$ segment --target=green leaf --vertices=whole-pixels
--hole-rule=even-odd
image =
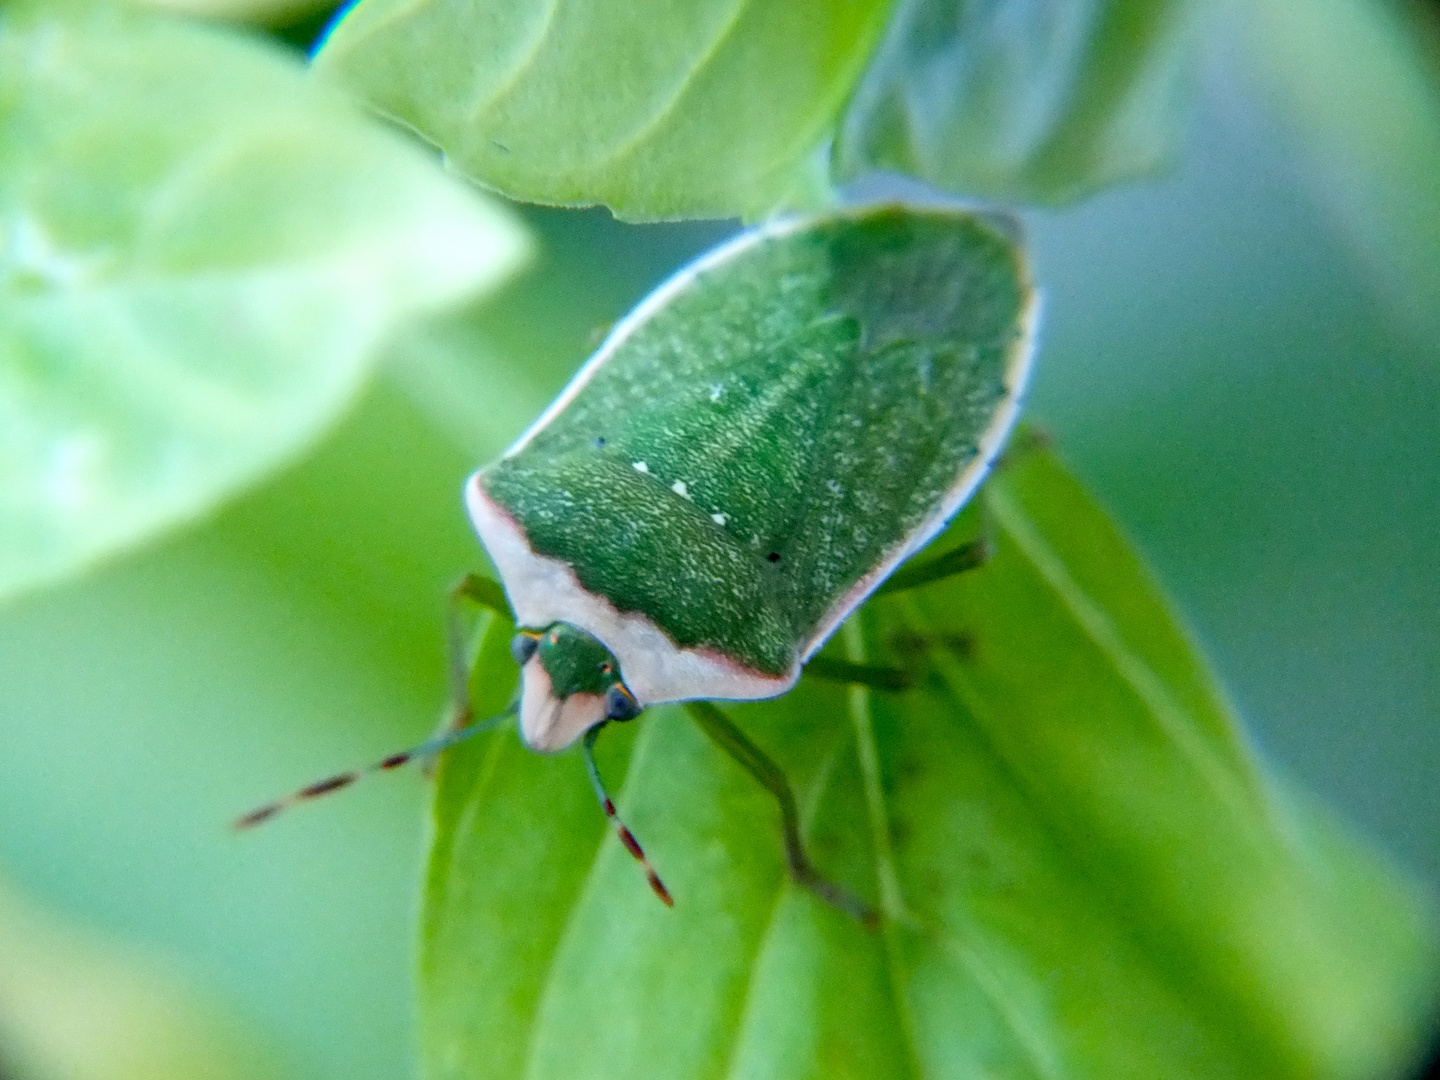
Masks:
[[[279,1061],[247,1031],[155,958],[93,937],[24,902],[0,882],[0,1050],[0,1066],[7,1080],[269,1080],[283,1075]]]
[[[1435,7],[1376,4],[1360,0],[1320,0],[1297,8],[1284,0],[1268,0],[1236,10],[1248,64],[1289,123],[1288,134],[1310,170],[1312,194],[1342,225],[1395,312],[1422,343],[1431,344],[1440,334],[1440,149],[1440,58],[1435,31]]]
[[[553,0],[361,0],[340,22],[316,58],[320,67],[341,78],[373,106],[422,132],[466,172],[518,199],[560,205],[606,204],[621,218],[641,220],[763,214],[781,205],[807,204],[828,192],[825,150],[833,124],[883,27],[888,0],[751,3],[746,0],[626,0],[622,3],[565,3]]]
[[[286,55],[239,36],[149,17],[94,13],[70,19],[10,14],[0,28],[0,596],[65,575],[199,514],[296,456],[349,405],[384,341],[409,319],[492,286],[510,271],[524,251],[524,237],[508,217],[445,175],[433,161],[360,117]]]
[[[1157,171],[1175,157],[1188,89],[1197,0],[1112,0],[976,3],[965,0],[900,0],[882,44],[846,111],[837,142],[835,169],[846,179],[880,168],[908,174],[945,189],[1011,201],[1054,203],[1069,201],[1107,185]]]
[[[1015,201],[1060,202],[1168,164],[1178,137],[1198,0],[1090,0],[1087,4],[926,0],[758,4],[735,0],[562,3],[557,0],[361,0],[340,22],[316,59],[378,109],[425,134],[463,170],[517,199],[563,205],[605,204],[624,219],[757,215],[826,199],[830,183],[878,169],[898,170],[951,191]]]
[[[837,657],[913,667],[922,679],[903,695],[855,690],[809,681],[778,701],[731,708],[736,721],[785,767],[797,788],[811,852],[824,871],[881,907],[883,928],[873,933],[787,880],[773,802],[674,707],[656,708],[599,744],[619,805],[677,898],[673,911],[660,906],[593,804],[578,757],[539,758],[503,732],[453,754],[440,768],[420,951],[424,1075],[440,1078],[827,1077],[1244,1078],[1369,1078],[1403,1066],[1437,994],[1435,913],[1385,863],[1259,768],[1223,699],[1144,569],[1101,513],[1048,452],[1032,450],[1006,466],[986,488],[982,514],[966,514],[931,550],[959,543],[984,519],[997,551],[985,567],[929,587],[873,599],[830,646]],[[504,655],[509,625],[495,619],[481,657],[488,706],[504,701],[515,676]]]

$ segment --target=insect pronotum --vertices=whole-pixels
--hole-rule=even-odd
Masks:
[[[814,871],[801,846],[788,783],[774,764],[710,700],[757,700],[784,694],[839,625],[900,566],[943,528],[981,484],[1014,424],[1029,370],[1038,306],[1012,222],[949,208],[890,206],[852,208],[774,223],[745,233],[682,270],[624,319],[549,408],[498,460],[473,474],[464,488],[468,513],[502,580],[504,595],[485,579],[467,578],[455,595],[495,606],[508,602],[519,628],[511,648],[523,676],[519,702],[491,721],[468,725],[463,666],[456,686],[460,722],[433,741],[372,766],[384,770],[435,753],[518,711],[520,735],[532,749],[553,753],[580,742],[598,799],[663,900],[671,899],[604,791],[591,751],[600,729],[663,702],[684,702],[708,734],[780,799],[787,855],[795,880],[864,919],[870,910]],[[346,786],[358,772],[331,777],[241,819],[253,825],[289,804]],[[946,573],[975,560],[951,556]]]

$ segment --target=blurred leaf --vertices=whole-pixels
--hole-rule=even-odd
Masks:
[[[147,958],[91,939],[0,889],[0,1065],[7,1080],[257,1080],[282,1076],[278,1062],[235,1024],[197,996],[194,989]]]
[[[452,442],[478,464],[497,456],[547,405],[575,371],[578,362],[595,349],[611,325],[645,296],[655,282],[734,231],[734,222],[638,226],[620,223],[603,210],[575,211],[520,205],[516,210],[535,238],[538,257],[493,296],[415,325],[394,340],[384,369]]]
[[[640,220],[762,214],[782,205],[804,204],[827,192],[822,150],[838,113],[883,26],[885,0],[753,4],[740,0],[613,0],[607,3],[561,3],[556,0],[362,0],[341,20],[317,56],[319,66],[338,76],[381,111],[410,125],[440,146],[460,168],[516,199],[559,205],[607,204],[621,218]]]
[[[1265,0],[1235,7],[1251,65],[1293,126],[1290,131],[1308,160],[1312,190],[1344,226],[1395,310],[1424,343],[1432,344],[1440,333],[1440,115],[1440,61],[1427,47],[1419,10],[1407,20],[1398,5],[1362,0],[1321,0],[1297,6],[1285,0]]]
[[[987,517],[998,552],[985,568],[937,585],[872,601],[832,645],[837,655],[915,666],[923,680],[905,695],[868,694],[809,681],[779,700],[733,708],[733,716],[786,767],[799,793],[809,844],[823,869],[882,906],[884,928],[871,933],[787,881],[773,803],[673,707],[659,708],[601,742],[602,767],[622,790],[619,803],[678,899],[673,912],[659,905],[593,805],[578,758],[541,759],[505,732],[451,755],[440,771],[421,946],[423,1051],[427,1078],[769,1077],[1002,1076],[1046,1078],[1364,1078],[1402,1066],[1437,990],[1434,916],[1390,868],[1259,772],[1224,703],[1148,576],[1100,512],[1048,453],[1032,452],[1008,467],[986,488],[985,515],[967,514],[935,547],[956,543]],[[509,626],[496,619],[481,658],[489,706],[503,700],[515,676],[504,649]]]
[[[1197,0],[1089,0],[1078,2],[1014,0],[980,3],[969,0],[899,0],[885,38],[845,114],[836,151],[836,173],[848,179],[877,168],[901,172],[950,190],[1010,201],[1052,203],[1072,200],[1104,186],[1157,171],[1176,155],[1189,84]]]
[[[409,318],[492,286],[515,266],[524,249],[524,237],[505,215],[442,174],[433,162],[364,121],[283,54],[238,36],[149,17],[94,13],[71,20],[11,14],[0,32],[0,575],[0,596],[64,575],[205,511],[301,452],[349,404],[384,339]]]

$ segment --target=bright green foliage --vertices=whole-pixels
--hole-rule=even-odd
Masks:
[[[653,710],[600,742],[601,764],[623,789],[618,802],[677,898],[674,911],[660,906],[593,806],[578,759],[540,759],[503,731],[451,755],[440,771],[421,946],[423,1052],[428,1080],[747,1077],[1031,1077],[1051,1079],[1371,1078],[1402,1062],[1436,993],[1437,948],[1431,916],[1392,871],[1259,772],[1223,701],[1144,570],[1093,504],[1046,452],[1028,450],[986,486],[981,514],[967,514],[932,551],[957,543],[985,520],[998,552],[985,567],[949,581],[871,601],[832,646],[835,655],[908,667],[920,676],[916,689],[897,696],[810,682],[777,701],[732,708],[736,721],[787,769],[799,792],[808,841],[821,868],[882,908],[883,928],[873,933],[787,882],[773,802],[672,707]],[[513,685],[506,621],[493,621],[476,680],[497,707]]]
[[[361,0],[337,26],[317,59],[379,110],[421,131],[469,174],[518,199],[564,205],[602,203],[629,220],[762,214],[821,198],[831,182],[879,168],[899,170],[953,191],[1019,201],[1058,202],[1155,169],[1168,160],[1178,128],[1197,0],[1109,0],[977,3],[972,0],[808,0],[804,3],[748,3],[743,0],[600,0]]]
[[[936,529],[970,489],[1013,413],[1030,341],[1031,287],[1019,247],[999,223],[949,210],[891,206],[836,213],[751,235],[709,263],[623,331],[575,398],[516,453],[482,470],[479,482],[525,531],[534,551],[570,564],[584,588],[650,618],[681,647],[709,647],[767,674],[784,676],[861,579],[875,571],[917,532]]]
[[[836,172],[846,179],[879,167],[918,177],[943,188],[1014,201],[1051,203],[1071,200],[1106,185],[1154,171],[1169,163],[1176,148],[1188,87],[1197,0],[1001,0],[899,0],[884,41],[847,109],[838,139]]]
[[[340,77],[379,110],[416,128],[441,147],[459,167],[506,194],[529,201],[563,205],[606,204],[622,217],[643,219],[763,214],[778,205],[807,202],[826,189],[821,152],[838,113],[883,29],[886,0],[754,3],[743,0],[611,0],[601,3],[545,0],[363,0],[343,18],[317,57],[321,67]]]
[[[54,578],[201,512],[298,453],[349,404],[383,339],[407,318],[491,285],[510,270],[524,248],[519,229],[416,152],[371,126],[285,56],[246,39],[150,17],[92,14],[69,20],[11,14],[0,29],[0,595]]]

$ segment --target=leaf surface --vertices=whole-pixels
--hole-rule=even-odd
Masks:
[[[600,742],[601,761],[626,815],[677,898],[673,911],[659,905],[593,805],[578,756],[539,758],[504,731],[452,755],[440,768],[421,946],[424,1075],[440,1078],[1002,1077],[1068,1078],[1369,1077],[1403,1065],[1437,992],[1434,914],[1392,870],[1259,768],[1216,687],[1144,569],[1092,502],[1047,451],[1032,450],[1006,466],[984,489],[982,513],[967,513],[931,550],[955,544],[986,523],[997,554],[979,571],[871,601],[830,645],[834,656],[911,666],[920,681],[903,695],[805,681],[781,700],[731,708],[734,719],[785,767],[797,789],[808,842],[821,869],[881,907],[882,929],[871,932],[792,885],[784,872],[774,803],[674,707],[657,708]],[[481,657],[490,706],[504,701],[514,677],[503,651],[510,628],[497,619]]]
[[[626,0],[622,3],[592,3],[569,0],[363,0],[341,20],[317,56],[317,64],[345,81],[375,107],[421,131],[465,171],[518,199],[558,205],[606,204],[622,217],[644,220],[762,214],[778,206],[806,203],[827,191],[822,146],[884,23],[886,0],[781,4],[733,0]]]
[[[1015,202],[1061,203],[1111,184],[1149,174],[1169,164],[1176,153],[1188,91],[1198,5],[1192,0],[1006,0],[982,4],[969,0],[900,0],[883,40],[848,106],[838,136],[835,170],[844,179],[879,168],[910,175],[945,189]]]
[[[361,0],[340,21],[316,60],[374,106],[425,135],[467,173],[517,199],[560,205],[604,204],[624,219],[645,220],[739,215],[750,218],[826,200],[831,184],[879,169],[896,170],[951,191],[1018,202],[1060,202],[1160,168],[1171,158],[1185,95],[1198,0],[1091,0],[1085,3],[941,0],[816,0],[803,4],[764,4],[741,0],[582,2],[567,0]]]
[[[386,337],[411,317],[486,289],[506,275],[525,250],[523,234],[504,214],[444,175],[433,162],[367,122],[286,56],[240,36],[149,17],[94,12],[66,18],[21,10],[0,24],[0,596],[62,576],[203,512],[299,453],[349,404]]]

